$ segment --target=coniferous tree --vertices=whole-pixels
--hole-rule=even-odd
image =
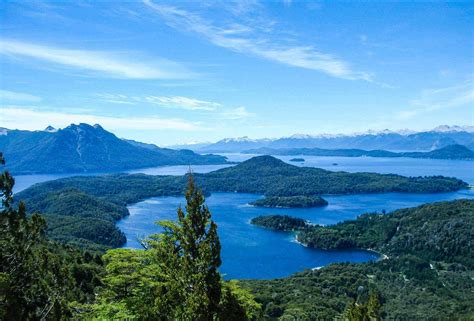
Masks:
[[[46,226],[44,219],[39,214],[33,214],[31,218],[27,218],[25,205],[21,201],[16,209],[13,202],[13,192],[14,180],[7,170],[0,175],[0,186],[2,205],[0,216],[0,319],[11,320],[42,320],[57,319],[66,314],[66,307],[64,291],[69,280],[67,274],[58,258],[43,247],[44,233]],[[0,164],[6,164],[0,152]]]
[[[204,203],[204,197],[201,191],[196,187],[191,173],[188,179],[188,185],[186,193],[186,214],[181,207],[177,210],[178,218],[177,223],[167,221],[159,223],[165,229],[163,233],[157,236],[160,242],[150,242],[150,248],[156,250],[158,257],[167,257],[165,261],[169,265],[163,268],[167,269],[166,277],[169,288],[174,297],[178,297],[182,303],[175,311],[177,318],[195,320],[212,320],[219,314],[219,304],[221,300],[221,279],[217,268],[221,265],[220,252],[221,247],[217,231],[217,226],[211,219],[211,214],[208,208]]]
[[[104,285],[99,294],[98,303],[92,306],[89,313],[77,317],[87,319],[174,320],[210,321],[257,320],[261,314],[261,307],[249,292],[239,287],[237,281],[227,282],[222,281],[218,268],[221,264],[220,253],[221,248],[216,225],[211,219],[211,215],[202,193],[195,185],[192,175],[189,175],[188,185],[186,193],[186,212],[180,207],[177,212],[177,221],[162,221],[157,223],[165,229],[162,233],[153,235],[143,242],[145,250],[132,250],[122,249],[110,250],[104,256],[106,274],[103,279]]]

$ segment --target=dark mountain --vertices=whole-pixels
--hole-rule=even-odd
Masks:
[[[154,145],[127,141],[118,138],[113,134],[105,130],[99,125],[91,126],[87,124],[73,125],[60,130],[55,130],[49,127],[44,131],[2,130],[0,137],[0,149],[7,160],[9,170],[17,174],[22,173],[51,173],[84,172],[119,171],[128,169],[167,165],[212,164],[221,164],[226,162],[225,157],[213,155],[200,155],[188,150],[176,150],[161,148]]]
[[[402,153],[404,157],[424,158],[443,159],[457,159],[474,160],[474,152],[465,146],[457,144],[451,145],[429,152],[424,153],[422,152]]]
[[[299,148],[279,149],[267,148],[265,147],[243,151],[243,153],[252,154],[279,155],[299,155],[322,156],[360,157],[364,156],[373,157],[403,157],[420,158],[443,159],[474,160],[474,152],[463,145],[455,144],[428,152],[401,152],[399,153],[382,150],[373,150],[369,151],[360,149],[332,149],[310,148]]]
[[[288,148],[311,148],[334,149],[353,149],[376,150],[403,151],[428,151],[445,147],[449,145],[461,144],[474,150],[474,129],[469,126],[460,127],[458,126],[440,126],[430,131],[413,133],[385,131],[375,133],[371,132],[351,135],[321,135],[317,136],[303,135],[294,135],[290,137],[285,137],[277,139],[261,139],[253,140],[246,137],[240,138],[228,138],[206,146],[197,147],[193,150],[199,151],[214,152],[241,152],[245,150],[261,148],[263,147],[275,149]]]

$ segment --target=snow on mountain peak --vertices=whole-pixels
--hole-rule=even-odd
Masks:
[[[474,133],[474,126],[467,126],[469,125],[464,126],[452,125],[454,126],[444,125],[440,125],[431,130],[433,132],[465,132]]]

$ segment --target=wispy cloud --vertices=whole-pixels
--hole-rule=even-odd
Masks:
[[[219,25],[211,21],[205,19],[199,15],[176,7],[154,3],[150,0],[144,0],[144,3],[151,8],[164,19],[167,24],[179,30],[183,30],[194,33],[206,39],[215,45],[238,52],[254,55],[266,59],[291,66],[303,68],[322,72],[331,76],[344,79],[372,81],[373,75],[367,72],[361,72],[353,70],[349,63],[343,60],[336,58],[329,54],[320,52],[312,46],[306,45],[287,45],[278,43],[262,36],[253,36],[252,28],[246,25],[234,23],[226,25]]]
[[[123,104],[133,104],[142,103],[156,105],[163,107],[181,109],[190,110],[213,111],[222,106],[221,104],[214,102],[181,96],[155,96],[151,95],[145,96],[129,96],[121,94],[102,93],[94,95],[102,100],[112,103]]]
[[[238,107],[233,109],[232,109],[221,113],[220,116],[225,119],[234,120],[244,119],[249,117],[254,116],[254,114],[250,112],[247,111],[245,107]]]
[[[20,92],[9,91],[7,90],[0,90],[0,102],[11,101],[32,102],[39,102],[43,99],[40,97],[29,94]]]
[[[159,58],[143,62],[138,62],[136,58],[132,58],[125,55],[106,51],[98,51],[67,49],[4,39],[0,41],[0,54],[16,58],[20,57],[33,59],[39,61],[45,61],[59,66],[68,67],[94,73],[94,75],[107,76],[117,78],[140,79],[172,79],[187,78],[195,76],[183,66],[175,62]]]
[[[219,103],[215,102],[180,96],[154,96],[150,95],[146,96],[130,96],[121,94],[101,93],[93,95],[101,100],[111,103],[117,104],[130,105],[143,104],[156,105],[161,107],[186,110],[210,112],[218,118],[228,120],[237,120],[255,116],[255,114],[250,112],[244,107],[242,106],[234,108],[229,108]]]
[[[162,106],[166,107],[187,109],[188,110],[196,110],[213,111],[222,105],[221,104],[213,102],[201,100],[180,96],[148,96],[144,98],[148,102]]]
[[[474,83],[470,82],[450,87],[424,90],[418,98],[411,101],[410,104],[412,108],[400,111],[396,114],[396,118],[403,120],[412,118],[419,115],[436,111],[460,107],[470,104],[474,104]]]
[[[155,117],[122,117],[102,116],[90,114],[48,110],[46,111],[35,108],[20,106],[3,106],[0,109],[0,127],[15,128],[19,128],[29,130],[40,130],[49,125],[60,128],[67,126],[72,123],[80,123],[80,122],[92,124],[98,123],[107,128],[114,130],[120,129],[137,130],[148,130],[152,131],[167,130],[196,131],[207,130],[199,124],[180,119],[170,119]]]

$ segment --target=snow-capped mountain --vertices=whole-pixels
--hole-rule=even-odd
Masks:
[[[252,149],[256,149],[264,147],[269,148],[314,148],[337,149],[345,149],[356,148],[369,150],[378,149],[401,151],[427,151],[436,149],[455,144],[465,145],[469,148],[474,148],[474,126],[439,126],[431,130],[417,132],[408,129],[396,130],[370,130],[363,132],[348,134],[320,134],[316,135],[302,134],[296,134],[288,137],[284,137],[276,139],[252,139],[248,137],[230,138],[223,139],[215,143],[193,148],[193,150],[201,152],[239,152]]]
[[[433,132],[463,132],[474,133],[474,126],[455,126],[457,125],[452,126],[446,125],[442,125],[430,130]]]

